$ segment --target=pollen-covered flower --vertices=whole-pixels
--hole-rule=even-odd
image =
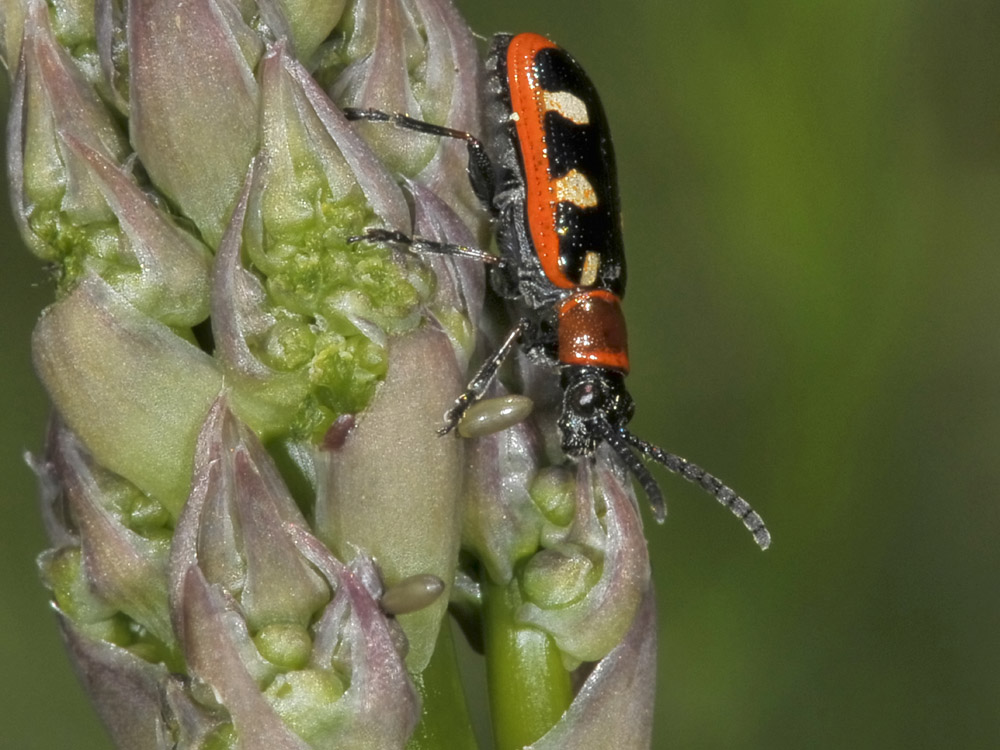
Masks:
[[[376,122],[356,122],[357,109],[396,113],[475,135],[483,134],[481,50],[449,0],[345,0],[328,2],[199,0],[5,0],[0,5],[0,55],[13,80],[7,163],[16,221],[28,248],[51,267],[56,295],[33,331],[32,359],[55,409],[44,449],[32,458],[51,546],[38,562],[79,675],[117,747],[219,750],[225,748],[453,748],[475,744],[452,644],[454,620],[485,658],[498,748],[641,748],[649,742],[655,641],[646,549],[632,488],[611,452],[568,463],[555,437],[559,390],[552,371],[519,355],[456,435],[437,436],[442,417],[509,322],[480,262],[375,240],[403,236],[490,251],[491,223],[470,182],[467,142]]]

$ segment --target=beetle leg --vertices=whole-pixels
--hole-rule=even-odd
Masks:
[[[444,415],[444,426],[438,430],[438,434],[443,436],[455,428],[468,408],[481,399],[496,376],[497,372],[528,326],[527,319],[521,318],[507,335],[497,350],[488,358],[484,362],[452,406]]]
[[[344,108],[343,113],[348,120],[387,123],[400,128],[430,135],[463,140],[466,144],[468,155],[468,171],[471,185],[476,196],[488,210],[492,210],[492,200],[494,193],[493,166],[481,140],[467,132],[442,126],[416,119],[401,113],[393,113],[375,109]]]
[[[450,243],[444,243],[418,237],[412,237],[398,231],[378,228],[368,228],[363,235],[349,237],[347,241],[351,243],[362,241],[377,243],[391,243],[401,245],[410,249],[417,254],[437,254],[469,259],[493,265],[501,264],[501,258],[481,249]]]
[[[401,113],[395,113],[369,108],[344,108],[343,113],[347,119],[355,121],[360,120],[372,122],[386,122],[401,128],[438,136],[454,138],[464,140],[475,148],[483,150],[482,143],[469,133],[420,120]]]

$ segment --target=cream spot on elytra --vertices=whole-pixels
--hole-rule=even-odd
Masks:
[[[577,170],[573,169],[565,175],[553,181],[558,202],[568,202],[580,208],[588,208],[596,206],[598,201],[594,188],[585,176]]]
[[[546,111],[555,111],[567,120],[579,125],[589,124],[589,117],[586,105],[580,98],[567,91],[543,91],[543,101]]]

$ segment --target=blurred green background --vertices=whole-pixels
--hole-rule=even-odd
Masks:
[[[665,527],[648,526],[661,618],[655,748],[1000,748],[1000,468],[1000,331],[1000,4],[986,0],[813,0],[809,2],[619,0],[615,2],[457,0],[475,31],[534,30],[550,35],[578,57],[601,90],[616,139],[631,268],[627,308],[632,338],[636,433],[701,463],[740,490],[769,521],[775,545],[762,555],[736,521],[682,481],[663,476],[671,511]],[[44,271],[16,240],[5,216],[2,284],[0,490],[4,521],[0,578],[0,657],[4,713],[0,745],[15,749],[104,748],[108,744],[72,676],[34,570],[33,556],[44,547],[33,479],[20,456],[40,444],[47,406],[29,366],[29,330],[51,293]]]

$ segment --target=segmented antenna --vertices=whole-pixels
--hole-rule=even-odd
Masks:
[[[607,423],[602,421],[601,426],[605,439],[614,452],[618,455],[625,464],[627,469],[633,474],[645,492],[652,507],[655,519],[659,523],[663,523],[666,517],[666,506],[662,493],[656,480],[632,449],[630,445],[624,438],[621,431],[617,430]]]
[[[770,546],[771,536],[762,518],[746,501],[718,479],[700,467],[675,454],[669,453],[635,436],[623,428],[614,429],[609,426],[608,442],[623,459],[650,497],[652,503],[663,502],[659,489],[649,473],[629,448],[634,448],[647,458],[654,460],[670,471],[681,476],[711,494],[741,520],[762,551]],[[636,470],[635,463],[640,466],[641,472]]]

